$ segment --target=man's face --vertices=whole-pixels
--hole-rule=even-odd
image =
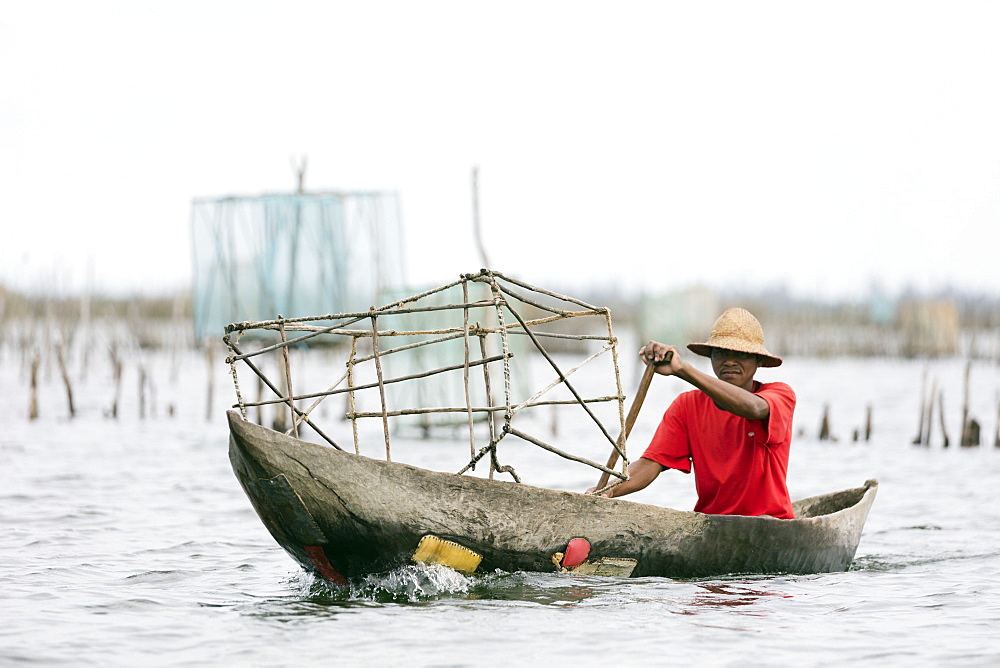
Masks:
[[[755,354],[732,351],[719,348],[713,348],[711,358],[714,373],[720,379],[751,391],[754,375],[759,366],[759,357]]]

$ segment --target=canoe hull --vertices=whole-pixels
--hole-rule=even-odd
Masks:
[[[585,537],[591,544],[590,556],[634,559],[636,564],[631,576],[704,577],[731,573],[814,573],[846,570],[854,557],[865,521],[877,490],[877,481],[870,480],[862,487],[795,502],[797,519],[709,515],[514,483],[436,472],[342,452],[329,447],[304,442],[243,420],[236,411],[229,411],[230,457],[234,472],[258,514],[276,541],[304,568],[317,571],[332,580],[386,571],[408,563],[421,538],[429,534],[455,542],[483,556],[478,571],[556,571],[551,555],[564,550],[570,538]]]

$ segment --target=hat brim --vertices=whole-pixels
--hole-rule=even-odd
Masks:
[[[692,343],[687,345],[688,349],[701,356],[710,357],[714,348],[758,355],[761,359],[759,366],[764,367],[776,367],[781,365],[783,360],[771,354],[761,347],[755,347],[741,339],[726,337],[721,337],[704,343]]]

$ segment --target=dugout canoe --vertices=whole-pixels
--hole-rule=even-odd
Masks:
[[[422,538],[429,535],[469,549],[481,557],[477,572],[560,571],[558,560],[572,539],[584,538],[590,543],[587,563],[620,560],[631,565],[619,574],[689,578],[728,574],[809,573],[843,571],[850,566],[879,483],[872,478],[859,487],[795,501],[796,519],[711,515],[476,477],[436,472],[399,463],[377,460],[300,440],[243,419],[238,411],[228,411],[231,463],[235,473],[256,511],[275,540],[304,568],[343,585],[349,578],[392,570],[410,562]]]

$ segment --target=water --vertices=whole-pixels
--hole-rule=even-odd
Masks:
[[[23,371],[8,357],[0,366],[3,430],[0,434],[0,665],[199,665],[278,666],[317,662],[327,665],[602,665],[610,663],[676,665],[837,665],[874,660],[884,665],[1000,665],[1000,466],[1000,451],[992,447],[1000,373],[994,364],[977,363],[971,375],[971,411],[981,421],[987,444],[977,449],[941,448],[939,439],[928,449],[914,447],[923,362],[798,359],[758,377],[787,380],[799,392],[798,437],[793,447],[789,484],[794,498],[859,485],[870,476],[882,483],[851,571],[843,573],[678,580],[654,578],[626,580],[553,574],[489,573],[468,577],[441,567],[413,566],[337,590],[301,571],[271,538],[257,518],[229,469],[223,411],[231,396],[220,372],[211,419],[207,419],[205,361],[193,359],[175,380],[166,360],[150,359],[151,376],[157,383],[157,415],[139,419],[135,396],[124,403],[118,421],[102,417],[112,394],[107,374],[95,369],[78,389],[78,417],[68,420],[56,375],[43,385],[41,418],[29,423]],[[693,501],[692,477],[668,472],[634,499],[689,509]],[[679,380],[657,378],[634,432],[633,451],[642,447]],[[926,367],[944,388],[951,430],[957,429],[964,364],[951,359]],[[866,405],[873,404],[875,432],[870,443],[851,443],[850,431],[862,423]],[[590,478],[569,478],[552,466],[546,485],[585,488]],[[824,404],[828,404],[836,443],[815,439]]]

